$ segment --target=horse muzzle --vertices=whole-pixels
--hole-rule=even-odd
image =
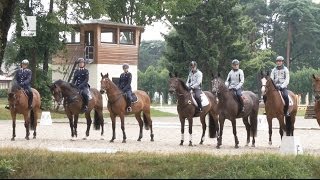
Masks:
[[[105,92],[105,90],[101,89],[100,92],[102,94],[106,93]]]

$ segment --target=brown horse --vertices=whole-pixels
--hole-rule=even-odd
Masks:
[[[29,136],[30,134],[29,129],[34,130],[33,137],[35,140],[36,136],[36,129],[37,125],[38,115],[40,113],[41,99],[39,92],[36,89],[32,88],[33,96],[32,108],[31,111],[28,107],[28,97],[24,90],[19,86],[14,84],[11,89],[11,92],[9,92],[8,97],[9,106],[11,114],[12,120],[13,132],[11,140],[14,141],[16,136],[15,130],[16,126],[16,115],[18,114],[22,114],[25,122],[24,125],[26,129],[26,135],[25,139],[29,140]]]
[[[255,138],[257,134],[257,123],[259,107],[259,99],[257,95],[250,91],[243,91],[242,93],[244,105],[245,112],[239,113],[239,103],[235,98],[233,90],[229,90],[224,81],[220,77],[219,73],[213,77],[212,84],[212,93],[217,95],[219,101],[218,105],[219,113],[219,118],[220,130],[218,136],[218,140],[217,149],[222,145],[222,138],[225,119],[229,119],[232,123],[233,133],[235,141],[235,148],[238,148],[239,141],[238,140],[236,126],[236,118],[242,118],[243,122],[245,125],[247,133],[247,138],[246,147],[250,142],[250,135],[252,138],[252,147],[256,146],[255,145]],[[250,123],[249,121],[250,118]]]
[[[63,99],[63,104],[67,117],[68,117],[71,130],[71,134],[72,138],[77,136],[77,125],[80,112],[81,113],[83,102],[82,97],[79,93],[78,88],[72,84],[69,83],[62,80],[57,80],[49,86],[51,92],[54,97],[55,101],[60,105]],[[95,130],[99,130],[101,125],[101,136],[103,135],[104,131],[103,107],[102,96],[98,90],[94,88],[90,88],[90,92],[92,99],[89,98],[88,109],[85,113],[86,123],[87,121],[86,137],[88,137],[92,121],[90,114],[94,108],[94,126]]]
[[[193,117],[199,117],[200,115],[200,119],[202,126],[202,134],[200,144],[203,144],[206,129],[206,125],[205,118],[208,113],[209,115],[209,137],[212,138],[216,137],[216,134],[219,128],[218,123],[218,116],[217,111],[218,113],[216,97],[212,93],[208,91],[204,91],[203,93],[208,99],[208,105],[204,106],[202,112],[196,112],[196,108],[195,104],[192,99],[192,94],[188,90],[187,86],[183,80],[177,77],[177,74],[174,75],[170,72],[169,87],[169,92],[173,94],[174,93],[176,94],[178,102],[177,105],[177,109],[181,125],[181,140],[180,145],[183,145],[184,141],[184,133],[185,119],[188,119],[189,127],[189,135],[190,137],[189,142],[189,146],[192,146],[192,135]]]
[[[269,129],[269,145],[272,145],[272,120],[273,118],[277,118],[280,126],[279,131],[282,140],[283,132],[284,131],[285,131],[287,136],[293,136],[294,128],[295,121],[298,108],[297,101],[297,99],[295,95],[292,91],[288,90],[288,95],[291,97],[293,104],[289,109],[290,115],[289,117],[284,118],[284,102],[281,95],[279,91],[277,90],[275,85],[270,77],[269,71],[266,72],[268,73],[261,72],[261,93],[266,97],[265,108],[268,123]]]
[[[132,103],[132,112],[126,112],[126,98],[123,93],[116,84],[111,81],[108,74],[104,75],[101,73],[102,80],[100,81],[101,85],[101,93],[106,92],[108,99],[108,103],[107,107],[109,112],[112,123],[112,138],[109,142],[113,142],[116,137],[115,133],[116,117],[119,116],[121,121],[121,127],[123,135],[123,143],[127,142],[126,141],[126,136],[124,124],[124,119],[125,115],[131,114],[135,114],[135,117],[137,120],[140,128],[138,140],[140,142],[143,135],[143,122],[146,130],[151,129],[150,133],[151,141],[154,141],[154,136],[152,126],[152,121],[150,115],[150,108],[151,102],[150,98],[146,92],[139,90],[133,91],[137,98],[136,102]],[[141,118],[141,112],[143,112],[143,121]]]
[[[315,97],[315,104],[314,108],[317,121],[320,127],[320,77],[314,75],[314,74],[312,75],[313,79],[312,84],[313,88],[313,92]]]

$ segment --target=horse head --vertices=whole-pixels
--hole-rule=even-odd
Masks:
[[[171,73],[169,73],[169,93],[173,94],[174,93],[183,93],[183,91],[188,91],[188,89],[186,85],[181,78],[178,77],[177,73],[174,74],[174,75]]]
[[[9,105],[13,107],[17,104],[20,104],[20,98],[23,94],[24,96],[24,93],[22,89],[19,85],[13,85],[9,93],[8,94],[8,99]]]
[[[220,74],[221,73],[216,73],[218,74],[212,74],[213,79],[211,81],[212,93],[216,95],[220,93],[223,87],[224,88],[225,86],[224,81],[221,79]]]
[[[312,85],[315,98],[316,101],[319,101],[320,99],[320,77],[316,76],[313,74],[312,77],[313,77],[313,81]]]
[[[276,89],[275,85],[270,77],[270,75],[269,71],[265,72],[261,71],[261,94],[264,95],[270,90],[272,91],[276,90]]]
[[[50,86],[49,87],[52,94],[54,98],[54,99],[58,104],[59,105],[60,105],[63,99],[62,91],[60,86],[56,83],[57,81],[55,82]]]
[[[101,87],[100,92],[102,94],[107,90],[110,88],[110,82],[111,80],[109,79],[109,75],[108,73],[104,75],[101,73],[101,77],[100,86],[101,84],[100,89]]]

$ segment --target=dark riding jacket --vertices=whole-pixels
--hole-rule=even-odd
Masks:
[[[119,82],[119,86],[118,86],[123,92],[132,91],[131,84],[132,78],[132,74],[129,72],[125,73],[122,73],[120,76]]]
[[[26,69],[21,68],[18,70],[17,71],[15,75],[15,82],[24,89],[30,89],[31,87],[32,71],[30,69],[24,68]]]
[[[80,68],[75,71],[74,76],[72,83],[73,84],[75,85],[81,90],[88,88],[89,88],[88,79],[89,81],[89,71],[87,69],[83,68]]]

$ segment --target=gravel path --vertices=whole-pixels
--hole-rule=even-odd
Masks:
[[[238,137],[240,142],[239,149],[234,149],[234,140],[230,121],[226,120],[221,149],[216,149],[217,138],[210,139],[206,133],[205,141],[203,145],[199,145],[202,128],[201,129],[199,118],[194,118],[193,137],[193,147],[188,146],[189,137],[188,130],[188,123],[186,123],[185,132],[185,142],[183,146],[179,145],[181,136],[180,131],[180,123],[178,117],[174,117],[162,117],[153,118],[154,142],[150,142],[150,131],[143,130],[143,137],[141,142],[137,141],[139,129],[137,122],[133,117],[126,117],[125,121],[126,123],[127,143],[122,143],[122,135],[119,118],[117,118],[116,133],[116,138],[113,144],[109,142],[112,134],[110,118],[105,118],[105,132],[104,136],[100,136],[100,130],[96,131],[91,128],[89,137],[84,140],[86,126],[84,119],[80,119],[78,126],[78,138],[72,139],[70,133],[70,128],[67,119],[53,119],[53,125],[42,125],[38,124],[37,131],[37,139],[25,140],[25,130],[23,121],[18,120],[16,128],[16,134],[17,136],[15,141],[11,141],[12,131],[12,122],[8,120],[0,121],[0,147],[11,147],[45,149],[56,151],[102,152],[145,152],[168,153],[182,153],[199,152],[224,155],[248,153],[261,153],[266,152],[279,153],[281,143],[278,128],[278,123],[276,119],[273,120],[274,127],[273,132],[273,145],[269,146],[268,141],[268,132],[263,126],[259,126],[258,136],[256,138],[256,147],[245,147],[246,137],[246,132],[241,119],[237,120]],[[299,137],[300,139],[304,154],[311,154],[320,155],[320,129],[315,119],[304,119],[299,116],[296,122],[295,136]],[[31,131],[31,138],[33,132]]]

